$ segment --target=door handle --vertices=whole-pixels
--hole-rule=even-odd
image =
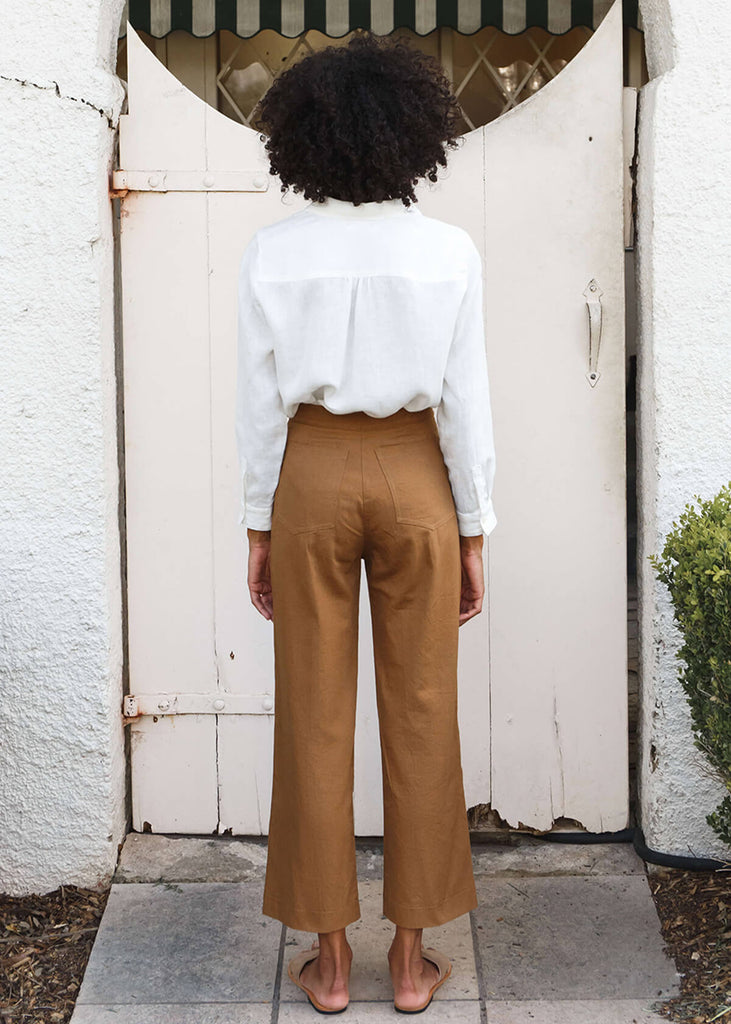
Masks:
[[[602,319],[602,312],[601,297],[603,293],[595,279],[593,277],[584,290],[589,319],[589,369],[585,376],[593,388],[601,376],[598,366],[598,361],[601,337]]]

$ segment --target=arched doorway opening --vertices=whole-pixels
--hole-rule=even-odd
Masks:
[[[575,56],[592,33],[586,26],[574,26],[561,35],[553,35],[540,26],[532,26],[519,33],[507,33],[492,26],[485,26],[471,35],[460,33],[449,27],[441,26],[424,35],[406,28],[398,29],[425,47],[431,37],[434,52],[450,75],[462,103],[465,133],[486,124],[533,96]],[[250,39],[231,41],[223,62],[220,54],[222,29],[217,38],[198,39],[189,33],[171,32],[164,37],[163,62],[182,82],[187,75],[190,90],[231,119],[248,125],[254,114],[257,100],[273,79],[279,66],[287,66],[310,50],[334,41],[316,30],[307,30],[293,40],[268,29],[262,30],[273,35],[265,47],[261,39],[258,49]],[[631,35],[625,50],[625,81],[635,74],[642,80],[646,72],[641,50],[637,50],[637,36]],[[628,322],[628,397],[631,392],[634,330]],[[484,809],[477,805],[473,810],[473,824],[477,827],[485,821]],[[204,44],[203,61],[191,60],[191,52],[200,43]],[[160,40],[143,40],[154,53],[160,46]],[[631,259],[633,249],[631,236],[626,247],[627,258]],[[628,400],[628,427],[635,407]],[[630,26],[624,28],[627,34],[640,32]],[[628,429],[628,449],[632,447],[632,432]],[[630,319],[634,304],[630,302],[627,306]],[[552,45],[563,39],[564,49]],[[526,46],[532,53],[530,62],[526,57]],[[218,54],[213,53],[213,42],[218,45]],[[572,33],[574,49],[568,47]],[[626,279],[634,280],[631,271]],[[627,517],[632,524],[632,512]]]

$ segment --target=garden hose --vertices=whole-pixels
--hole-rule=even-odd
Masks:
[[[731,859],[724,861],[715,859],[669,854],[654,850],[647,846],[641,826],[611,832],[594,833],[590,832],[556,832],[537,835],[536,838],[554,842],[574,844],[588,844],[618,842],[632,842],[636,852],[645,862],[692,871],[706,871],[731,870]]]

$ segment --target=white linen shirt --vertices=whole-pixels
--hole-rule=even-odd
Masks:
[[[423,214],[416,206],[405,207],[400,199],[359,204],[328,198],[258,230],[244,251],[238,279],[238,355],[236,409],[236,433],[242,490],[239,523],[256,530],[270,530],[273,501],[287,438],[287,423],[302,402],[322,405],[336,414],[360,411],[381,419],[403,408],[412,411],[433,407],[462,536],[489,534],[497,523],[491,499],[495,460],[484,334],[482,260],[467,231]]]

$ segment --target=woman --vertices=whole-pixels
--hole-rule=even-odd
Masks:
[[[484,591],[482,543],[496,522],[491,500],[495,464],[482,313],[482,267],[478,250],[465,231],[419,212],[413,187],[423,177],[435,182],[447,148],[456,146],[457,103],[437,61],[405,45],[363,33],[305,58],[278,77],[262,100],[259,123],[266,134],[271,173],[312,202],[305,208],[257,231],[244,253],[239,276],[239,345],[237,431],[243,489],[241,522],[249,528],[248,584],[253,605],[273,623],[275,666],[274,769],[263,912],[293,928],[319,933],[313,948],[290,960],[289,974],[321,1013],[345,1009],[352,953],[344,929],[359,917],[352,802],[360,561],[365,562],[373,626],[384,801],[384,913],[397,927],[388,955],[396,1008],[408,1013],[423,1010],[452,967],[444,953],[422,947],[422,928],[439,925],[476,907],[457,718],[457,628],[481,611]]]

